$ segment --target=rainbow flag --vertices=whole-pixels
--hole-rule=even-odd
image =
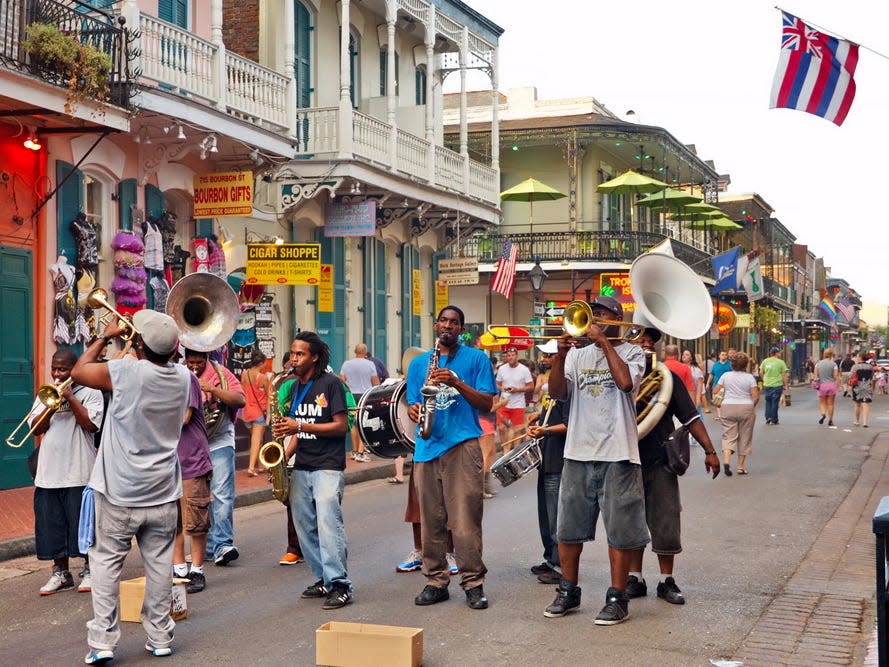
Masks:
[[[823,296],[819,304],[821,309],[827,314],[831,321],[834,321],[836,318],[836,310],[834,305],[830,299],[826,296]]]

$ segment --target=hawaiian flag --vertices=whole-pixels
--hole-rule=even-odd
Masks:
[[[515,284],[516,272],[516,267],[518,256],[518,250],[517,246],[513,244],[511,240],[507,239],[504,244],[491,284],[492,291],[502,294],[505,298],[510,298]]]
[[[839,125],[843,123],[849,110],[856,90],[854,75],[858,60],[858,44],[823,34],[787,12],[782,12],[783,24],[781,49],[770,98],[770,108],[790,108],[820,116]]]

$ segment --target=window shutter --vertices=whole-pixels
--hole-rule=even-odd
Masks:
[[[148,184],[145,187],[145,193],[146,215],[154,220],[158,220],[162,215],[164,211],[164,200],[163,193],[155,186]]]
[[[413,314],[413,310],[411,310],[411,321],[412,325],[411,330],[412,335],[411,344],[413,346],[420,346],[421,342],[421,316]],[[420,256],[419,249],[414,246],[410,246],[411,260],[412,269],[420,269]]]
[[[375,249],[375,272],[374,291],[375,295],[374,312],[374,323],[375,327],[373,343],[374,354],[379,357],[385,357],[387,349],[387,307],[388,303],[387,292],[387,265],[386,246],[384,242],[374,239]]]
[[[66,255],[69,264],[74,265],[76,261],[76,244],[70,229],[70,224],[83,209],[84,178],[82,172],[75,169],[72,164],[56,160],[56,183],[63,183],[59,189],[56,196],[57,234],[57,253]]]
[[[343,238],[332,238],[324,237],[322,229],[318,229],[315,236],[316,242],[321,243],[321,263],[333,264],[334,299],[334,313],[317,312],[317,297],[315,304],[315,310],[316,332],[328,345],[330,349],[331,367],[338,373],[345,358],[345,330],[346,326],[345,281],[344,261],[345,257],[345,247]]]
[[[294,69],[296,78],[297,108],[307,108],[311,106],[311,46],[310,37],[312,33],[309,11],[298,1],[295,5],[295,64]]]
[[[373,309],[374,305],[373,292],[373,268],[374,250],[375,238],[366,236],[363,241],[363,323],[362,338],[372,350],[373,344]]]
[[[119,227],[122,230],[132,230],[132,209],[135,205],[137,200],[137,183],[136,179],[128,179],[121,181],[118,185]]]

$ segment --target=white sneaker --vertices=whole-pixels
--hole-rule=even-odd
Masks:
[[[145,649],[155,657],[164,657],[172,655],[173,651],[172,647],[157,648],[152,646],[149,642],[145,644]]]
[[[452,552],[446,554],[446,559],[448,566],[448,570],[450,575],[455,575],[459,573],[459,569],[456,563],[455,554]]]
[[[89,570],[84,570],[81,575],[81,580],[78,586],[77,591],[82,593],[87,592],[91,592],[91,574]]]
[[[57,592],[74,589],[75,585],[71,573],[67,571],[54,571],[46,584],[40,588],[40,595],[43,596],[51,595]]]
[[[399,563],[396,567],[396,572],[404,573],[419,570],[422,566],[422,555],[420,551],[416,549],[412,549],[405,561]]]

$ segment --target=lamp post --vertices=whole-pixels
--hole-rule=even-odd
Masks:
[[[534,302],[537,303],[540,297],[540,293],[547,277],[547,273],[541,268],[539,256],[535,258],[535,264],[529,272],[528,271],[527,277],[531,284],[534,296]]]

